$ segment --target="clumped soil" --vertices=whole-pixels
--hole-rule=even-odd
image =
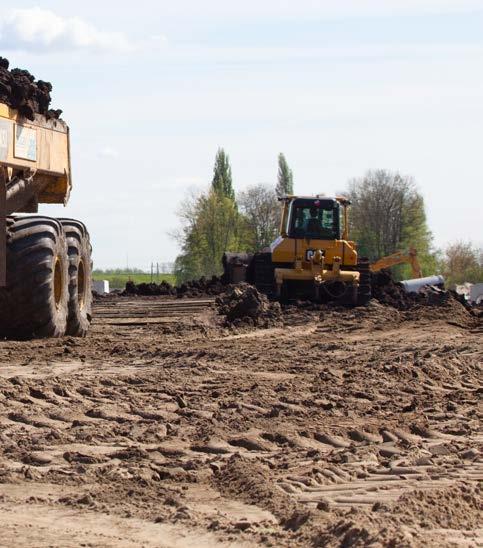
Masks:
[[[60,110],[50,110],[52,83],[41,80],[37,80],[29,71],[17,68],[9,69],[9,62],[6,58],[0,57],[0,102],[6,104],[19,112],[20,115],[30,120],[34,120],[36,114],[44,115],[47,119],[52,118],[58,119],[63,112]]]
[[[351,309],[300,303],[281,308],[277,326],[260,329],[257,322],[240,325],[222,320],[241,308],[240,318],[251,318],[268,304],[249,287],[231,288],[219,299],[226,316],[208,308],[195,310],[189,300],[170,297],[112,297],[112,302],[99,301],[94,304],[94,323],[87,337],[0,343],[0,544],[22,546],[254,546],[300,547],[327,546],[477,546],[483,544],[481,480],[483,476],[481,413],[482,320],[450,296],[437,305],[420,302],[405,310],[373,300],[367,306]],[[160,309],[172,312],[158,319]],[[154,323],[142,323],[150,315]],[[117,311],[103,316],[101,310]]]
[[[412,293],[407,293],[401,284],[397,282],[393,279],[392,272],[388,269],[385,269],[371,274],[372,297],[380,303],[391,306],[400,310],[407,310],[415,306],[422,305],[442,305],[446,300],[455,295],[437,286],[424,286],[418,292]]]
[[[220,296],[215,301],[218,313],[224,316],[227,324],[237,326],[245,325],[263,327],[271,327],[282,324],[282,313],[280,304],[277,302],[270,302],[266,296],[258,291],[255,287],[248,284],[243,283],[231,286]]]
[[[372,294],[373,299],[384,305],[388,305],[399,310],[408,310],[422,306],[440,306],[451,300],[457,300],[468,308],[463,299],[455,293],[433,286],[422,287],[418,293],[406,293],[402,285],[394,280],[391,270],[385,269],[371,275]],[[132,281],[128,281],[121,295],[129,297],[136,296],[172,296],[180,298],[198,298],[220,296],[219,303],[225,299],[234,300],[233,285],[227,284],[223,277],[214,276],[210,278],[203,277],[199,279],[186,282],[178,286],[174,286],[165,281],[158,284],[154,283],[144,283],[136,284]],[[315,310],[334,306],[334,302],[323,305],[305,301],[295,301],[290,304],[304,310],[310,309]],[[250,297],[247,293],[247,299],[260,303],[262,298],[261,294],[255,291]],[[238,312],[234,312],[235,316],[227,319],[230,321],[242,318]],[[240,284],[244,289],[245,294],[248,284]],[[219,304],[220,314],[225,308]],[[244,317],[250,317],[249,313]],[[478,309],[474,308],[475,314]],[[264,303],[268,302],[264,299]]]
[[[457,325],[468,327],[474,325],[481,313],[478,309],[467,308],[453,293],[434,287],[424,287],[417,293],[407,294],[400,284],[393,281],[390,272],[382,272],[374,277],[374,298],[364,307],[343,307],[332,302],[320,304],[309,301],[296,301],[281,306],[278,302],[272,302],[253,286],[243,283],[225,287],[225,291],[215,299],[216,310],[224,319],[225,325],[236,328],[249,327],[272,327],[283,324],[288,318],[293,317],[295,322],[300,322],[305,316],[310,317],[312,313],[319,311],[321,322],[329,318],[333,321],[335,330],[339,329],[345,322],[339,322],[341,312],[349,319],[364,318],[365,322],[372,321],[374,326],[379,325],[382,329],[383,325],[396,324],[406,319],[425,319],[431,321],[439,318],[448,319]]]
[[[132,281],[128,281],[122,294],[124,296],[131,296],[135,295],[142,296],[174,296],[181,298],[209,297],[218,295],[222,293],[226,290],[227,286],[223,283],[222,278],[215,276],[209,278],[203,277],[199,279],[186,282],[178,286],[172,286],[169,282],[163,281],[159,284],[153,283],[144,283],[136,284]]]

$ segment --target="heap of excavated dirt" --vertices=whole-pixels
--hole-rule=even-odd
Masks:
[[[424,301],[424,294],[420,301],[414,303],[412,307],[403,312],[405,319],[414,320],[426,320],[430,321],[439,320],[443,320],[449,323],[466,328],[476,327],[481,324],[481,319],[477,311],[467,308],[448,292],[445,297],[439,302],[429,301],[431,302]]]
[[[370,511],[356,510],[344,515],[338,520],[321,529],[315,537],[314,546],[365,546],[369,545],[386,546],[402,546],[413,547],[427,545],[420,533],[425,530],[452,531],[455,536],[453,542],[448,541],[448,546],[458,545],[457,539],[464,541],[465,537],[464,531],[477,530],[481,523],[481,513],[483,509],[481,487],[464,484],[457,484],[449,487],[427,490],[416,490],[403,494],[396,503],[388,504],[381,502],[375,503]],[[411,527],[422,526],[420,531],[413,530],[408,534]]]
[[[372,293],[373,298],[382,304],[390,305],[398,309],[408,309],[413,303],[413,298],[406,293],[401,285],[394,281],[390,270],[381,270],[381,271],[373,273],[371,277]]]
[[[227,324],[238,325],[254,325],[262,327],[274,326],[280,323],[282,314],[280,304],[276,302],[272,304],[264,294],[260,293],[255,287],[245,283],[229,286],[228,290],[216,299],[216,306],[219,313],[225,316]]]
[[[36,81],[35,77],[26,70],[15,68],[9,70],[9,61],[0,56],[0,102],[4,103],[18,111],[20,115],[33,121],[36,114],[41,114],[49,118],[59,118],[62,112],[61,110],[53,110],[49,109],[51,98],[52,85],[48,82],[40,80]]]
[[[408,310],[417,305],[434,305],[438,306],[442,305],[451,299],[452,293],[435,286],[424,286],[420,288],[418,292],[410,293],[406,292],[402,284],[395,281],[390,270],[384,269],[378,272],[372,273],[371,286],[372,284],[372,295],[380,304],[389,305],[399,310]]]
[[[177,294],[180,297],[197,297],[206,295],[211,296],[219,295],[226,290],[226,286],[220,277],[214,276],[210,278],[203,277],[197,280],[186,282],[176,288]]]
[[[221,278],[215,276],[208,278],[203,277],[197,280],[186,282],[178,286],[173,286],[164,280],[160,284],[152,283],[146,283],[136,284],[132,281],[128,281],[122,294],[125,296],[135,295],[144,296],[166,296],[189,297],[193,298],[198,297],[219,295],[226,290],[226,286],[222,283]]]
[[[338,315],[339,319],[336,323],[338,330],[353,327],[352,322],[357,319],[359,323],[381,329],[390,324],[395,325],[406,319],[430,321],[440,319],[446,320],[463,327],[474,327],[478,322],[479,312],[462,303],[460,298],[451,292],[432,286],[425,286],[416,293],[406,293],[402,285],[394,280],[390,270],[383,270],[372,275],[372,284],[373,298],[366,306],[347,309],[333,303],[319,304],[309,301],[297,301],[283,307],[283,321],[287,324],[297,324],[307,318],[320,311],[325,322]],[[122,296],[157,296],[198,298],[218,296],[217,307],[220,314],[225,316],[227,325],[265,327],[278,325],[282,319],[281,306],[277,303],[270,303],[266,296],[254,287],[245,283],[228,286],[224,284],[222,278],[214,276],[210,278],[202,278],[174,286],[165,281],[159,284],[127,282]],[[340,314],[345,311],[347,316],[347,327],[340,321]]]
[[[177,294],[176,288],[167,282],[163,280],[160,284],[152,283],[144,283],[136,284],[129,280],[126,284],[123,294],[126,295],[154,296],[168,296]]]
[[[417,293],[407,293],[401,284],[394,281],[390,270],[383,270],[372,275],[372,289],[373,297],[379,304],[391,307],[403,313],[402,319],[416,320],[421,319],[430,321],[440,319],[445,320],[464,327],[472,327],[478,323],[479,314],[465,303],[454,292],[445,290],[432,286],[423,286]],[[378,311],[373,310],[373,315]]]
[[[447,294],[444,292],[440,292],[436,289],[423,288],[417,293],[407,293],[402,285],[394,280],[392,273],[388,268],[383,270],[373,273],[371,279],[372,291],[372,295],[380,304],[389,305],[399,310],[405,310],[409,309],[417,303],[426,304],[437,304],[443,300]]]

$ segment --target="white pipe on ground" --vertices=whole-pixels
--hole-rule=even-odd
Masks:
[[[406,280],[400,282],[404,289],[407,293],[418,292],[422,287],[427,286],[444,286],[444,276],[439,275],[432,276],[421,278]]]

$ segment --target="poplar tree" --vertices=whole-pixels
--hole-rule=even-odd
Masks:
[[[283,153],[280,153],[278,157],[278,178],[276,188],[276,193],[278,197],[286,195],[292,195],[294,191],[293,188],[293,175],[292,171],[289,167],[285,157]]]
[[[178,235],[178,240],[181,246],[181,253],[177,258],[175,264],[175,275],[178,283],[204,276],[220,275],[222,271],[222,256],[225,251],[247,251],[252,234],[244,216],[239,213],[232,182],[232,174],[228,156],[222,148],[217,151],[212,182],[209,189],[197,196],[193,196],[184,202],[178,214],[182,223],[182,228]]]
[[[228,155],[225,152],[223,148],[219,148],[216,155],[213,178],[212,181],[212,188],[216,193],[229,199],[235,202],[235,195],[232,182],[232,173]]]

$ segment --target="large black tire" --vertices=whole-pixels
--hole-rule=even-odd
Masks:
[[[2,306],[0,321],[0,334],[5,337],[24,339],[29,338],[60,337],[64,335],[67,323],[68,291],[68,265],[66,240],[60,223],[55,219],[38,216],[29,217],[9,217],[7,221],[7,287],[0,290]]]
[[[82,222],[72,219],[61,218],[60,221],[64,230],[67,242],[69,265],[69,294],[67,328],[66,334],[73,336],[84,337],[89,329],[92,318],[92,272],[91,245],[88,231]]]
[[[342,295],[331,298],[329,302],[332,302],[340,306],[349,307],[353,307],[358,305],[358,301],[359,289],[356,285],[347,284],[345,290]]]
[[[272,257],[270,252],[261,252],[255,254],[253,260],[253,278],[254,284],[258,290],[270,296],[274,295],[275,289],[274,267],[272,261]]]
[[[281,286],[280,288],[279,301],[281,304],[289,304],[291,298],[291,294],[289,282],[288,281],[284,281]]]

